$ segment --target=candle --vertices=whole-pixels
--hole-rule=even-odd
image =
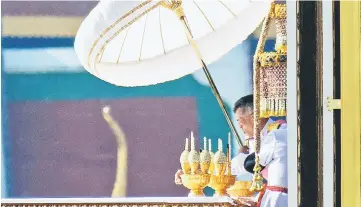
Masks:
[[[208,148],[211,153],[212,150],[212,146],[211,139],[209,139],[208,142]]]
[[[188,138],[186,138],[185,143],[185,150],[188,151],[189,150],[188,146],[189,148]]]
[[[222,142],[222,141],[219,137],[218,142],[218,149],[219,151],[223,151]]]
[[[194,139],[193,132],[191,132],[191,150],[195,150],[195,143]]]
[[[207,150],[207,141],[205,136],[203,141],[204,143],[204,149],[202,150]]]

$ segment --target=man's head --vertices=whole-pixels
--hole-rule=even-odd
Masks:
[[[237,120],[239,124],[239,126],[243,131],[247,137],[252,137],[253,135],[254,128],[253,115],[253,95],[248,95],[241,98],[235,103],[234,108],[233,110],[236,115]]]

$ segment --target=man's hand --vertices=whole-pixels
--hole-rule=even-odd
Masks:
[[[182,181],[180,176],[184,173],[183,172],[182,170],[178,170],[175,175],[175,184],[180,185],[182,185]]]
[[[249,154],[249,148],[246,146],[242,146],[239,151],[239,153]]]

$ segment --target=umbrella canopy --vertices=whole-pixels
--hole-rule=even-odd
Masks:
[[[104,0],[99,3],[84,20],[79,29],[75,41],[75,51],[86,70],[97,77],[107,82],[120,86],[142,86],[151,85],[177,79],[194,72],[202,67],[200,62],[188,39],[183,25],[175,13],[171,10],[161,6],[162,1],[115,1]],[[248,37],[259,25],[268,13],[271,3],[267,1],[227,0],[183,0],[182,5],[190,30],[204,62],[209,64],[217,60]]]

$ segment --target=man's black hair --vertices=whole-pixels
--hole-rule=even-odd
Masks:
[[[240,99],[235,102],[233,110],[235,114],[235,112],[236,112],[238,108],[248,108],[248,107],[252,109],[253,109],[253,94],[252,94],[245,96],[240,98]]]

